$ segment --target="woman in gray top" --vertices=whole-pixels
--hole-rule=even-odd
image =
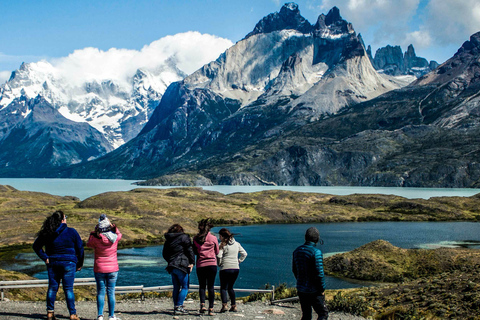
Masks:
[[[237,242],[235,240],[232,233],[227,228],[222,228],[219,232],[221,243],[219,247],[219,252],[217,256],[220,269],[219,275],[220,277],[220,284],[222,303],[222,308],[219,312],[224,312],[228,311],[227,304],[228,300],[227,291],[231,301],[231,308],[228,310],[232,312],[237,312],[235,294],[233,287],[239,273],[239,263],[243,262],[247,256],[247,253],[241,245]]]

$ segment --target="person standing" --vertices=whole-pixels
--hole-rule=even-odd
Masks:
[[[202,219],[198,225],[198,233],[193,240],[193,250],[197,257],[196,264],[196,269],[199,285],[200,307],[200,313],[205,313],[207,310],[205,306],[206,289],[208,285],[208,296],[209,304],[208,315],[215,315],[213,310],[215,297],[214,284],[217,271],[217,259],[216,257],[219,252],[219,247],[217,238],[209,232],[213,226],[209,219]]]
[[[46,300],[47,312],[47,320],[57,320],[54,313],[56,296],[61,280],[65,295],[67,306],[70,316],[70,320],[80,320],[76,314],[75,299],[73,288],[76,271],[80,271],[83,265],[84,259],[84,250],[82,241],[77,231],[73,228],[69,228],[66,223],[67,217],[63,212],[59,210],[46,218],[33,244],[33,248],[37,255],[46,263],[49,281]]]
[[[184,308],[183,304],[188,292],[189,286],[189,275],[194,267],[195,258],[192,247],[192,243],[190,237],[184,233],[184,229],[179,224],[175,224],[170,227],[165,235],[165,242],[162,254],[168,265],[166,269],[171,274],[173,286],[173,290],[174,314],[189,314]]]
[[[222,305],[221,313],[228,311],[233,312],[237,312],[235,292],[233,288],[239,274],[239,263],[243,262],[247,256],[247,253],[241,245],[234,238],[233,234],[227,228],[222,228],[219,232],[221,242],[220,244],[218,257],[218,264],[220,267],[220,282]],[[227,308],[228,297],[227,296],[227,291],[231,302],[231,309]]]
[[[111,223],[105,214],[102,214],[99,219],[94,232],[91,232],[87,245],[94,250],[94,273],[97,286],[97,310],[98,320],[104,320],[103,312],[105,303],[105,293],[107,293],[109,314],[109,320],[121,320],[115,316],[115,287],[118,276],[119,266],[118,267],[117,252],[118,244],[122,237],[121,233],[115,225]]]
[[[320,249],[316,248],[316,244],[320,241],[320,233],[314,226],[306,230],[305,239],[305,243],[297,248],[293,253],[292,270],[297,281],[296,287],[297,289],[302,311],[302,316],[301,320],[308,320],[312,319],[312,307],[318,315],[318,320],[324,320],[328,319],[328,309],[326,305],[325,296],[326,285],[323,264],[323,255]]]

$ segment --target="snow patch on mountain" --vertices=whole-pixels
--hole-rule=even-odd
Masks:
[[[233,44],[229,40],[195,32],[189,32],[163,38],[147,45],[139,51],[113,48],[105,52],[95,48],[87,48],[75,51],[67,57],[48,61],[41,61],[34,63],[22,64],[19,69],[12,72],[10,79],[0,87],[0,111],[22,96],[25,100],[33,99],[40,95],[66,118],[76,122],[86,122],[104,135],[115,149],[137,135],[147,121],[169,84],[182,79],[190,72],[218,57],[220,53]]]

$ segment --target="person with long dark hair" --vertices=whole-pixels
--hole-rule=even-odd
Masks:
[[[213,310],[215,297],[214,286],[215,279],[217,272],[217,259],[216,257],[219,252],[219,247],[217,238],[209,232],[213,225],[209,219],[202,219],[198,225],[198,233],[193,240],[194,245],[193,248],[197,257],[196,264],[196,269],[199,285],[200,307],[200,313],[204,313],[208,310],[205,307],[206,293],[206,289],[208,285],[208,296],[209,304],[208,315],[215,315]]]
[[[170,227],[165,235],[165,242],[162,254],[168,265],[166,269],[171,274],[173,286],[173,292],[172,296],[174,304],[174,314],[188,314],[188,311],[185,310],[183,304],[188,292],[189,286],[189,275],[194,267],[195,258],[190,237],[184,233],[184,229],[179,224],[175,224]]]
[[[66,221],[68,217],[61,211],[55,211],[53,214],[46,218],[41,228],[33,245],[33,248],[37,255],[46,263],[49,281],[46,300],[48,320],[56,320],[54,313],[55,301],[61,280],[65,295],[67,306],[70,316],[70,320],[79,320],[75,307],[75,299],[73,287],[76,271],[80,271],[83,265],[84,259],[84,251],[82,241],[78,233],[75,229],[67,227]]]
[[[228,311],[233,312],[237,312],[235,292],[233,288],[239,274],[239,264],[244,261],[247,256],[247,253],[240,243],[235,240],[233,235],[227,228],[222,228],[219,232],[221,242],[220,244],[218,257],[218,264],[220,267],[220,282],[222,305],[221,313]],[[230,298],[231,304],[231,308],[227,309],[228,297]]]
[[[118,265],[117,254],[118,242],[122,239],[122,234],[114,223],[113,225],[105,214],[101,214],[94,231],[90,235],[87,246],[94,249],[94,273],[97,286],[97,320],[104,320],[103,312],[105,303],[105,293],[107,293],[109,314],[109,320],[121,320],[115,316],[115,287],[118,276],[119,267]]]

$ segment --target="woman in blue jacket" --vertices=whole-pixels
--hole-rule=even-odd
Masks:
[[[54,313],[54,309],[57,291],[61,280],[66,299],[67,305],[70,315],[70,320],[80,320],[76,314],[73,286],[76,271],[80,271],[83,265],[84,257],[83,243],[78,233],[75,229],[67,227],[66,220],[67,218],[62,211],[56,211],[51,216],[47,217],[42,226],[33,245],[33,248],[37,255],[46,263],[49,280],[46,302],[47,306],[47,320],[56,320]]]

